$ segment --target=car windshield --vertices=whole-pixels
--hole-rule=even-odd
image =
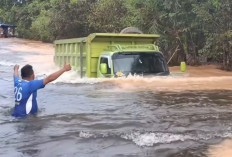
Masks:
[[[138,53],[133,52],[133,53],[128,52],[124,52],[122,53],[117,53],[112,56],[114,68],[114,73],[116,76],[118,72],[125,74],[123,75],[134,74],[145,74],[143,75],[150,74],[162,74],[166,75],[169,74],[169,71],[165,60],[162,54],[157,52],[136,52]]]

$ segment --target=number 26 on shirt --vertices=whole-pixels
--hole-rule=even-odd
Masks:
[[[22,92],[22,87],[17,88],[19,87],[15,87],[15,88],[14,92],[16,101],[20,101],[22,99],[22,95],[21,90]]]

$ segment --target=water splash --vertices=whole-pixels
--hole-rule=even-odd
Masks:
[[[195,140],[195,138],[188,135],[175,134],[169,133],[147,133],[133,132],[130,134],[122,135],[121,137],[127,140],[129,140],[133,141],[136,145],[141,146],[153,146],[154,144],[163,143],[169,143],[179,141],[191,140],[189,139]]]
[[[15,64],[11,62],[3,60],[0,61],[0,66],[14,66]]]
[[[127,140],[131,141],[137,145],[142,147],[146,146],[147,147],[151,147],[155,145],[156,144],[166,144],[180,141],[195,140],[193,141],[205,140],[203,141],[213,139],[216,137],[220,137],[226,138],[231,137],[232,133],[228,133],[228,132],[221,134],[216,133],[214,134],[209,134],[205,133],[199,134],[195,134],[185,133],[187,134],[179,133],[173,133],[153,132],[147,132],[133,131],[125,133],[115,133],[111,132],[107,133],[94,133],[86,131],[82,131],[79,133],[79,137],[84,138],[101,138],[114,137],[118,137]]]

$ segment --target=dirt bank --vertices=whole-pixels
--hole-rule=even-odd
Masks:
[[[194,66],[189,66],[187,65],[186,71],[186,75],[184,76],[193,77],[215,77],[228,76],[232,76],[232,72],[226,71],[221,70],[220,67],[221,66],[215,65],[210,65]],[[176,67],[169,67],[170,72],[172,73],[176,73],[180,72],[180,67],[178,66],[174,66]]]

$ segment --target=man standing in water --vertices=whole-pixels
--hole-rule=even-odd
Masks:
[[[40,80],[34,80],[35,77],[34,73],[33,68],[31,65],[25,65],[21,70],[21,75],[22,79],[23,80],[19,79],[19,75],[18,71],[19,69],[19,65],[15,65],[14,68],[14,85],[15,103],[15,107],[12,116],[19,117],[25,117],[29,114],[33,114],[37,113],[37,108],[38,110],[36,98],[37,94],[37,90],[45,87],[46,84],[55,80],[61,75],[65,72],[71,70],[71,66],[69,64],[65,64],[63,68],[53,73],[44,79]]]

